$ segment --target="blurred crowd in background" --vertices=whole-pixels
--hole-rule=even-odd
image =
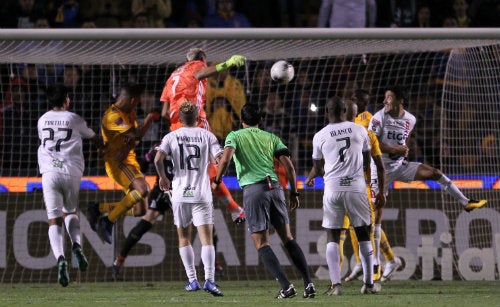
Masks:
[[[0,28],[142,28],[146,27],[167,28],[201,27],[210,28],[269,27],[343,27],[347,28],[362,27],[500,27],[500,0],[494,0],[325,0],[139,0],[4,0],[0,6]]]

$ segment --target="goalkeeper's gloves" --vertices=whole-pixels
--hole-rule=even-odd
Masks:
[[[245,63],[246,58],[244,56],[240,55],[232,55],[231,58],[224,62],[220,63],[216,65],[216,71],[218,72],[229,69],[230,68],[234,66],[239,67],[244,65]]]

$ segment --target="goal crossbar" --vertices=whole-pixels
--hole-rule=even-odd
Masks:
[[[343,55],[379,53],[414,52],[495,45],[500,43],[500,30],[491,28],[444,29],[440,28],[424,29],[395,29],[391,28],[357,29],[319,29],[311,28],[283,29],[260,29],[85,29],[46,29],[42,30],[4,29],[0,32],[0,63],[20,63],[24,62],[44,64],[48,63],[95,64],[147,64],[151,65],[184,61],[185,50],[191,47],[203,47],[210,56],[210,60],[221,61],[237,52],[243,54],[250,60],[258,61],[263,60],[299,58],[320,58]],[[80,50],[75,55],[75,49]]]

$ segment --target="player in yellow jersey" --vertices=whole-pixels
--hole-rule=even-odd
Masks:
[[[136,118],[136,107],[140,101],[143,88],[136,84],[127,84],[121,87],[120,94],[116,102],[107,109],[102,119],[101,131],[105,145],[103,154],[106,172],[111,179],[123,187],[125,195],[119,202],[107,203],[89,203],[90,226],[96,231],[103,241],[112,244],[112,231],[114,224],[119,217],[126,214],[136,216],[144,215],[147,207],[147,198],[150,189],[139,166],[134,149],[139,143],[141,138],[146,132],[153,121],[160,119],[160,114],[156,112],[148,113],[142,125],[138,125]],[[102,213],[110,213],[106,216],[101,216]]]
[[[395,257],[385,233],[381,228],[382,212],[380,208],[375,216],[374,233],[374,279],[377,280],[381,277],[380,256],[381,250],[387,262],[388,267],[390,262],[396,267],[391,270],[397,269],[401,265],[400,258]],[[363,89],[356,89],[351,99],[357,106],[357,112],[354,119],[355,123],[359,124],[367,128],[372,117],[372,114],[367,110],[367,106],[370,101],[369,92]],[[353,228],[349,227],[351,241],[356,259],[356,264],[353,268],[350,275],[344,280],[349,281],[355,279],[362,274],[361,260],[359,256],[359,252],[357,248],[358,244],[357,238]],[[368,185],[368,191],[372,200],[375,196]],[[369,133],[370,139],[375,135]],[[372,180],[379,180],[376,178],[372,178]]]

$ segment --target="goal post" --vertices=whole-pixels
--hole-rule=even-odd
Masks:
[[[258,102],[264,112],[263,129],[277,133],[291,149],[301,195],[301,208],[291,213],[291,224],[296,240],[303,249],[315,279],[326,279],[325,234],[321,227],[322,181],[318,180],[315,188],[305,187],[304,179],[311,166],[312,136],[325,124],[324,109],[327,99],[337,95],[348,100],[355,89],[364,88],[372,97],[368,109],[373,113],[381,108],[385,87],[395,84],[406,86],[410,92],[409,111],[418,118],[410,148],[410,160],[424,162],[440,169],[451,178],[468,197],[489,199],[486,208],[468,213],[433,181],[405,183],[397,182],[391,187],[382,225],[395,254],[403,260],[403,268],[394,275],[395,279],[435,279],[498,280],[500,261],[500,164],[498,156],[500,132],[500,31],[496,29],[259,29],[88,29],[0,30],[0,282],[55,282],[57,278],[56,262],[50,250],[46,220],[36,159],[37,146],[36,119],[46,111],[45,89],[48,84],[61,81],[69,88],[73,111],[83,116],[95,131],[99,131],[101,114],[116,98],[120,84],[131,80],[146,86],[137,119],[150,110],[161,108],[159,98],[165,81],[172,71],[184,62],[187,50],[192,47],[204,48],[209,62],[222,61],[237,53],[247,57],[246,66],[228,71],[232,82],[212,78],[206,108],[212,127],[220,127],[221,118],[231,121],[231,117],[216,117],[220,103],[238,117],[237,110],[246,101]],[[70,271],[72,281],[106,281],[111,279],[111,267],[114,256],[138,218],[126,217],[117,224],[115,246],[104,244],[90,228],[86,215],[86,204],[91,201],[115,201],[122,196],[121,188],[106,177],[100,158],[91,145],[85,144],[86,167],[81,185],[80,212],[83,248],[90,261],[89,271],[79,275],[73,265]],[[184,280],[185,274],[177,251],[177,240],[171,214],[167,213],[132,250],[125,263],[124,278],[129,281]],[[218,237],[217,258],[225,270],[218,280],[270,279],[262,266],[245,227],[233,225],[224,207],[215,201],[215,226]],[[136,150],[149,184],[154,184],[154,168],[144,157],[165,132],[165,125],[157,121]],[[270,80],[269,70],[273,62],[284,58],[295,66],[295,77],[288,85],[277,85]],[[279,259],[292,278],[300,279],[274,234],[272,244]],[[242,204],[242,196],[232,168],[224,179],[238,203]],[[350,244],[346,244],[346,259],[341,274],[347,274],[354,260]],[[194,247],[199,252],[200,240],[195,236]],[[233,88],[223,88],[222,84],[232,84]],[[198,255],[195,263],[202,265]]]

